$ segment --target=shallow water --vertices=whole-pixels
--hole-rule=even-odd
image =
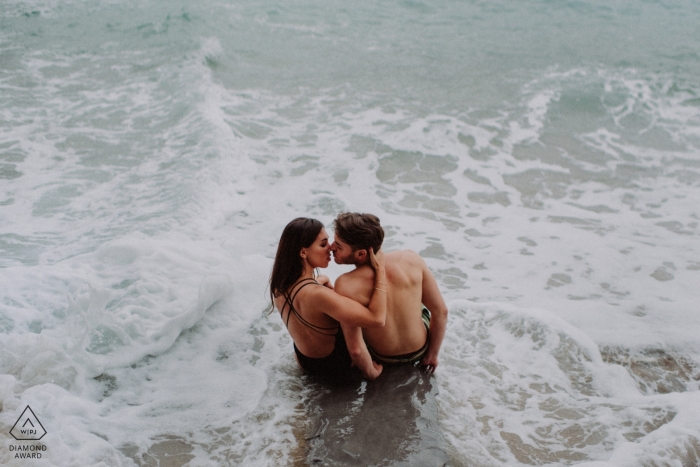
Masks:
[[[699,231],[700,213],[700,66],[699,5],[689,1],[650,2],[546,1],[341,3],[337,2],[88,2],[6,1],[0,7],[0,425],[2,464],[18,465],[9,431],[28,404],[46,429],[42,465],[266,465],[365,464],[386,445],[403,443],[375,465],[412,465],[430,443],[437,447],[432,460],[453,465],[693,466],[700,459]],[[341,209],[376,213],[385,227],[387,249],[410,248],[421,253],[435,273],[451,312],[438,372],[425,385],[395,390],[406,421],[385,444],[361,429],[380,407],[381,389],[393,380],[353,387],[335,398],[305,379],[294,364],[289,337],[277,315],[267,315],[266,284],[280,230],[295,216],[312,216],[329,225]],[[363,455],[343,446],[370,445]],[[328,271],[333,278],[346,270],[334,265]],[[382,428],[379,414],[370,428]]]

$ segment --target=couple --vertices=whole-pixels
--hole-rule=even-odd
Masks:
[[[314,219],[296,218],[285,227],[280,240],[270,280],[271,301],[280,312],[294,343],[294,349],[299,365],[309,373],[316,374],[332,381],[344,381],[353,371],[351,367],[356,366],[368,380],[373,380],[382,373],[382,363],[420,363],[430,374],[437,368],[439,351],[445,332],[448,312],[435,279],[422,258],[410,249],[383,254],[380,249],[385,235],[378,218],[370,214],[342,213],[334,220],[335,238],[331,243],[322,223]],[[314,276],[315,269],[328,267],[332,252],[337,264],[355,264],[355,269],[338,277],[334,288],[327,276]]]

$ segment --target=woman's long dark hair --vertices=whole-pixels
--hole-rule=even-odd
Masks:
[[[320,221],[309,218],[296,218],[287,224],[281,235],[270,279],[270,289],[271,311],[275,309],[274,298],[287,291],[301,276],[303,272],[303,264],[300,255],[301,249],[310,247],[316,239],[324,226]]]

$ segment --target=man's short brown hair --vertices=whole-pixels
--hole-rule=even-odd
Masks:
[[[384,231],[380,224],[379,218],[371,214],[359,213],[340,213],[333,223],[335,234],[337,236],[351,247],[353,251],[361,249],[369,249],[371,246],[375,252],[380,249],[384,238]]]

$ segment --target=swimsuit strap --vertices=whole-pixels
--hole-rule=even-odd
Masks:
[[[289,306],[290,310],[287,320],[286,325],[288,328],[288,323],[292,312],[299,317],[299,314],[293,306],[293,302],[301,289],[310,284],[316,283],[315,279],[311,278],[306,278],[299,281],[292,286],[292,290],[294,293],[291,297],[289,293],[284,292],[283,297],[284,295],[286,305]],[[298,285],[299,287],[294,290]]]
[[[294,291],[293,295],[286,293],[283,294],[285,299],[285,305],[289,306],[288,316],[285,324],[288,329],[288,323],[292,312],[300,322],[315,331],[321,334],[331,336],[335,336],[340,326],[328,327],[324,327],[313,324],[303,318],[293,305],[294,300],[301,289],[310,284],[321,285],[311,278],[305,278],[294,285],[292,289],[300,284],[302,284]],[[284,305],[280,313],[283,314]],[[327,331],[336,331],[332,333],[326,332]]]

